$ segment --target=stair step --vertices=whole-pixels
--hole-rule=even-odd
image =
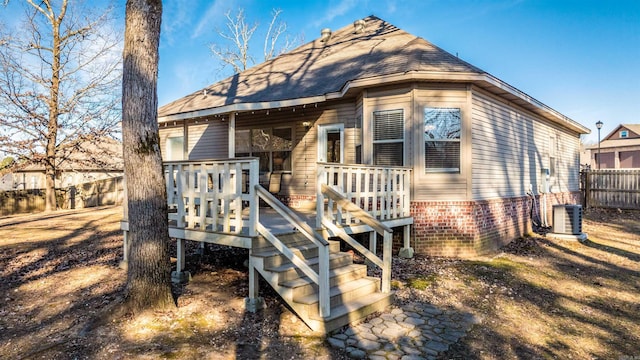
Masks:
[[[367,277],[336,286],[331,287],[330,292],[330,304],[331,308],[339,306],[350,301],[369,296],[372,294],[377,293],[380,287],[380,280],[372,277]],[[303,305],[305,304],[307,316],[311,316],[318,315],[319,310],[318,303],[318,293],[312,293],[310,294],[293,298],[293,302]]]
[[[338,268],[344,266],[351,265],[353,262],[353,258],[350,254],[346,253],[329,253],[329,268],[332,269]],[[282,273],[296,269],[295,265],[287,260],[287,262],[279,265],[275,265],[270,266],[264,265],[265,270],[276,273]],[[315,258],[306,259],[306,263],[313,269],[317,272],[319,259],[318,257],[313,257]]]
[[[367,269],[366,265],[358,264],[352,264],[330,270],[330,286],[336,286],[363,278],[367,276]],[[280,286],[292,289],[294,298],[314,293],[318,291],[318,285],[316,284],[309,278],[300,271],[295,274],[299,277],[279,283]]]
[[[312,315],[307,318],[306,322],[314,331],[329,332],[348,324],[356,322],[377,311],[382,311],[392,303],[393,299],[393,293],[384,293],[376,292],[365,297],[361,297],[357,299],[353,299],[338,306],[331,308],[331,312],[329,317],[325,318],[320,317],[317,313]]]
[[[281,255],[281,252],[271,245],[272,246],[253,250],[252,256],[265,257],[276,256]],[[297,250],[301,251],[310,250],[316,250],[317,246],[306,239],[305,241],[299,241],[295,243],[289,244],[285,244],[292,250]],[[339,252],[340,242],[338,241],[329,241],[330,245],[330,252]]]

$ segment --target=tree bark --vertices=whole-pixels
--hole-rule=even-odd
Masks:
[[[175,303],[171,295],[169,245],[166,192],[161,158],[157,119],[157,88],[158,54],[162,9],[162,2],[158,0],[128,0],[126,7],[126,19],[125,40],[123,56],[123,92],[122,97],[123,123],[123,150],[128,203],[129,239],[130,244],[127,285],[125,298],[128,308],[133,312],[167,307]]]

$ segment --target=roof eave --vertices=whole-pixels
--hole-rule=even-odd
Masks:
[[[158,122],[179,121],[194,118],[225,114],[235,112],[262,110],[319,103],[329,100],[339,99],[347,97],[359,90],[384,84],[390,84],[415,81],[444,82],[466,82],[476,84],[482,88],[491,89],[493,93],[525,108],[554,122],[581,134],[589,134],[591,130],[562,114],[514,87],[486,73],[460,72],[434,72],[412,71],[408,72],[384,75],[352,80],[347,82],[340,91],[333,92],[322,95],[293,99],[252,103],[240,103],[158,117]]]
[[[311,97],[264,102],[250,103],[239,103],[227,105],[219,107],[198,110],[162,116],[158,116],[158,122],[163,123],[171,121],[180,121],[195,118],[219,115],[237,112],[273,109],[295,106],[305,105],[323,102],[328,99],[325,95]]]

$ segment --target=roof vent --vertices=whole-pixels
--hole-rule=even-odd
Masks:
[[[359,34],[363,33],[365,28],[366,23],[365,20],[361,19],[354,21],[353,26],[354,24],[354,33]]]
[[[320,41],[324,42],[328,42],[332,34],[332,32],[330,28],[325,28],[321,30],[321,36]]]

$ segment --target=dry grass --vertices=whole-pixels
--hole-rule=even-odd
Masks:
[[[438,274],[438,279],[424,291],[408,288],[399,291],[399,299],[407,301],[418,299],[476,315],[482,322],[471,329],[470,333],[443,357],[464,359],[545,358],[612,359],[640,357],[640,250],[640,213],[595,211],[586,215],[584,227],[590,238],[584,243],[536,238],[519,239],[492,256],[466,261],[431,259],[399,260],[396,268],[422,274]]]
[[[120,208],[0,219],[0,338],[0,359],[46,358],[67,359],[138,359],[327,358],[343,358],[343,354],[329,347],[321,336],[312,333],[280,303],[274,293],[262,286],[268,309],[258,314],[244,313],[243,299],[247,292],[247,273],[242,263],[247,253],[237,249],[216,248],[208,255],[199,258],[194,252],[186,261],[194,277],[190,284],[175,289],[178,294],[178,307],[170,311],[127,317],[87,330],[86,325],[106,308],[121,298],[126,274],[116,266],[121,257]],[[584,243],[532,238],[518,240],[492,256],[463,261],[420,257],[410,260],[394,259],[394,281],[398,302],[426,301],[445,309],[474,314],[480,322],[442,358],[474,359],[536,358],[617,359],[640,357],[640,212],[615,212],[588,213],[583,225],[590,239]]]

